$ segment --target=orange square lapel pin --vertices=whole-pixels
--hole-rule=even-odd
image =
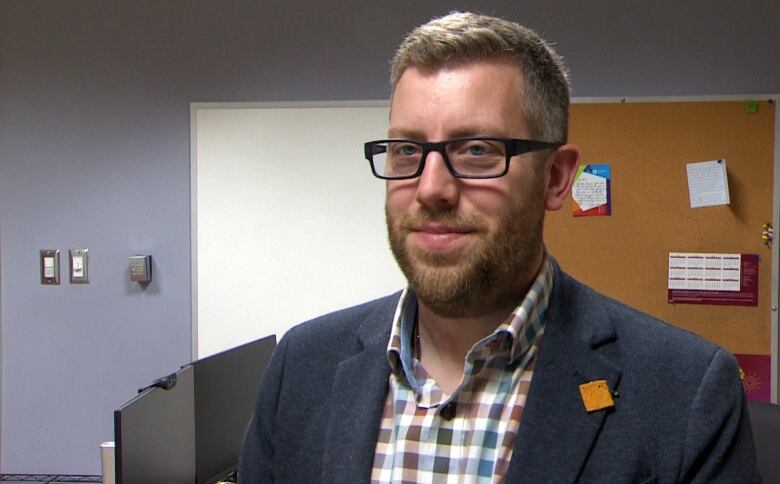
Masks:
[[[579,385],[579,389],[586,411],[589,413],[614,407],[613,393],[609,388],[607,381],[602,379],[592,381]]]

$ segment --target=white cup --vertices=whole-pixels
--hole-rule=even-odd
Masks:
[[[103,484],[115,484],[115,442],[103,442],[100,444],[101,450],[101,457]]]

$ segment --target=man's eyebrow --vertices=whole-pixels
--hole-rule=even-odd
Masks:
[[[506,133],[504,129],[493,127],[495,128],[487,127],[475,127],[467,127],[456,130],[450,133],[450,138],[484,137],[505,137]]]
[[[506,137],[507,135],[503,129],[497,128],[481,127],[473,126],[471,127],[463,127],[449,133],[446,139],[450,139],[474,137]],[[412,130],[408,130],[400,128],[390,128],[388,131],[388,138],[396,138],[423,141],[427,139],[420,131]],[[444,141],[442,140],[427,140],[430,141]]]
[[[390,138],[398,138],[415,140],[419,140],[421,141],[425,139],[421,132],[412,130],[408,130],[395,128],[389,128],[387,136]]]

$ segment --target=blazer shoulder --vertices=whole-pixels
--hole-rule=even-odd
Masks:
[[[322,315],[294,326],[283,337],[291,347],[292,351],[299,350],[308,351],[316,349],[321,352],[324,347],[342,346],[346,341],[360,340],[364,337],[371,340],[386,333],[389,337],[390,324],[401,293],[400,291],[394,294]]]
[[[622,348],[630,350],[637,359],[644,355],[656,361],[660,358],[671,358],[672,362],[682,364],[686,362],[698,361],[705,367],[722,347],[688,330],[669,323],[600,293],[562,271],[556,284],[560,284],[560,293],[563,300],[555,302],[571,309],[570,320],[584,320],[594,346],[618,340]]]

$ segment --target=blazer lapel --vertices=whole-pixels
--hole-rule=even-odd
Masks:
[[[323,458],[323,482],[368,482],[370,478],[379,426],[387,391],[390,368],[385,356],[393,314],[398,298],[394,297],[377,309],[357,331],[357,339],[361,348],[356,354],[340,363],[336,372],[329,401],[329,420],[323,424],[326,430]]]
[[[596,351],[598,347],[615,339],[614,331],[607,314],[591,306],[588,314],[577,314],[577,310],[584,310],[572,296],[581,286],[564,275],[556,277],[547,316],[544,335],[508,472],[508,482],[576,482],[604,422],[611,411],[620,411],[619,398],[615,398],[614,408],[587,413],[579,389],[579,385],[595,380],[607,380],[610,389],[617,390],[621,374],[620,369]]]

